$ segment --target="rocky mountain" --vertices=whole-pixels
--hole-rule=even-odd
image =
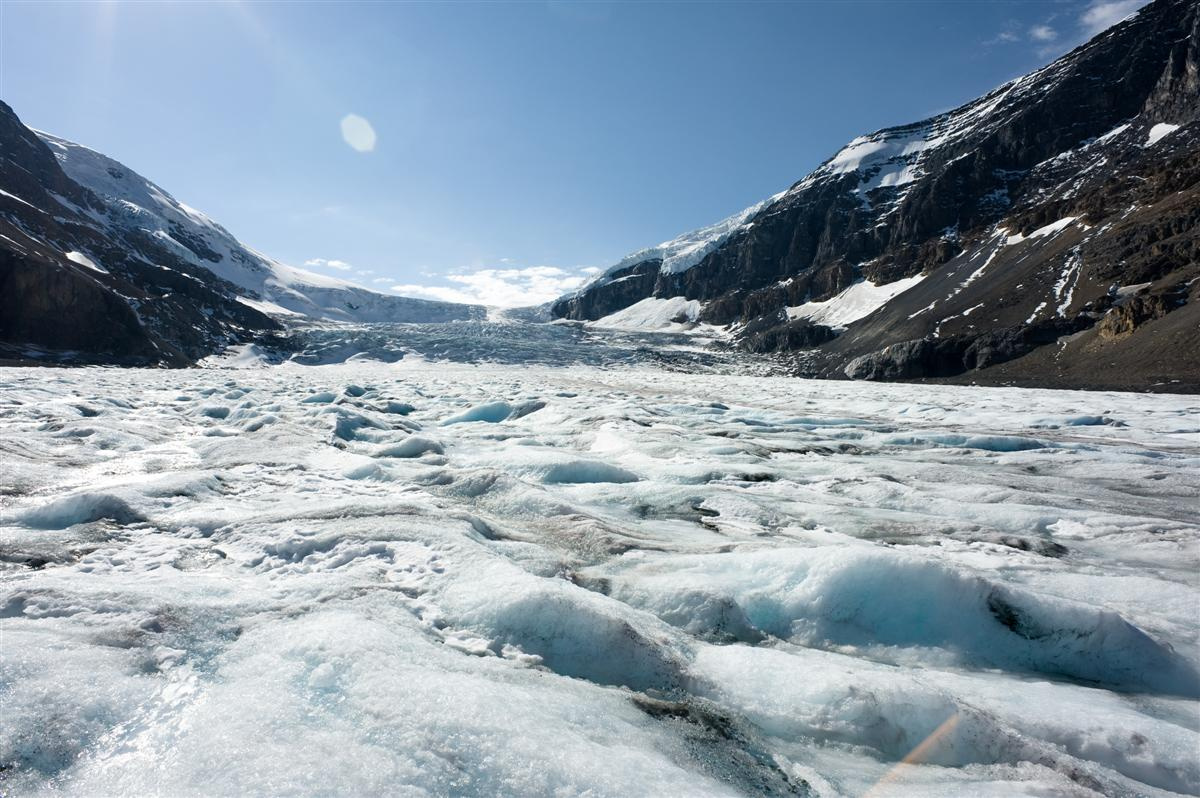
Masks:
[[[236,343],[272,337],[287,317],[354,322],[438,322],[484,318],[485,308],[383,295],[342,280],[295,269],[252,250],[204,214],[175,200],[170,194],[122,164],[75,143],[26,128],[8,106],[0,102],[0,360],[46,362],[184,365]]]
[[[617,313],[655,319],[654,308],[689,307],[673,323],[727,325],[741,346],[753,351],[795,351],[799,374],[868,379],[941,379],[995,383],[1200,390],[1200,4],[1193,0],[1158,0],[1055,62],[954,110],[927,120],[859,137],[786,191],[714,226],[629,256],[551,309],[554,317],[601,322]]]

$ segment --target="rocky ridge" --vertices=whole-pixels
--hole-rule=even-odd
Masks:
[[[938,117],[857,138],[789,190],[738,216],[733,229],[682,270],[666,268],[661,257],[628,258],[552,308],[555,317],[592,322],[639,301],[680,297],[703,302],[698,322],[729,326],[750,351],[806,350],[805,375],[875,379],[952,379],[1090,387],[1200,387],[1200,145],[1200,5],[1193,0],[1159,0],[1053,63]],[[847,324],[822,325],[804,322],[814,307],[843,300],[858,285],[884,286],[916,277],[917,283]]]

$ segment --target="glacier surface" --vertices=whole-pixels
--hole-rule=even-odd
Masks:
[[[192,371],[0,368],[0,788],[13,795],[378,794],[407,795],[1158,795],[1199,793],[1200,405],[1198,397],[830,382],[666,370],[636,361],[487,363],[408,356],[322,365],[268,364],[246,352]]]

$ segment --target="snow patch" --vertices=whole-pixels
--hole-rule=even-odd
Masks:
[[[855,283],[831,299],[818,302],[811,302],[787,308],[788,319],[807,319],[813,323],[834,327],[844,327],[873,313],[894,298],[923,280],[925,275],[917,275],[884,284],[877,284],[864,280]]]
[[[92,259],[83,253],[75,251],[65,253],[68,260],[85,267],[93,271],[104,274],[108,274],[108,271],[100,266]]]
[[[649,297],[591,323],[592,326],[604,328],[647,331],[677,331],[689,329],[696,323],[702,308],[700,300],[689,300],[681,296],[666,299]]]
[[[1150,147],[1156,144],[1168,135],[1179,129],[1180,125],[1165,123],[1156,123],[1150,130],[1146,142],[1143,146]]]

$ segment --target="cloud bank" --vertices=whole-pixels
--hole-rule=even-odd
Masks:
[[[461,274],[449,274],[444,277],[452,285],[428,285],[396,283],[389,288],[399,295],[453,302],[501,307],[517,307],[544,304],[580,287],[598,270],[594,267],[584,267],[568,270],[551,266],[532,266],[520,268],[489,268]]]
[[[349,271],[354,267],[347,262],[335,259],[314,258],[304,261],[305,267],[312,268],[324,268],[342,271]]]

